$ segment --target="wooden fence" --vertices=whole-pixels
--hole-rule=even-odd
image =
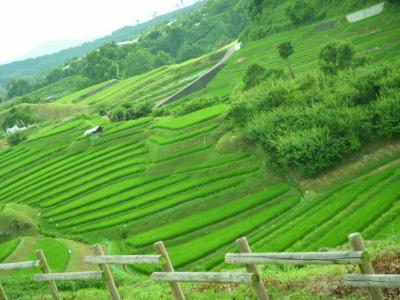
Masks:
[[[154,247],[157,254],[153,255],[105,255],[101,246],[96,244],[93,249],[95,255],[84,257],[87,264],[98,265],[100,271],[52,273],[42,250],[36,250],[37,260],[30,261],[0,264],[0,271],[40,268],[43,274],[33,274],[33,280],[37,282],[48,282],[50,292],[54,300],[62,299],[57,288],[56,281],[63,280],[103,280],[108,288],[110,299],[119,300],[120,296],[109,267],[110,264],[125,265],[154,265],[162,267],[163,272],[154,272],[151,276],[152,280],[159,282],[168,282],[172,291],[174,298],[178,300],[184,300],[185,296],[178,282],[202,282],[225,283],[238,283],[252,285],[258,300],[269,300],[270,296],[262,281],[257,265],[262,264],[281,264],[304,265],[308,264],[327,265],[335,264],[346,265],[352,264],[360,266],[361,275],[349,274],[344,276],[344,283],[349,286],[367,288],[372,300],[384,299],[381,288],[400,288],[400,275],[375,274],[369,257],[360,234],[355,232],[348,237],[352,250],[347,252],[292,252],[270,253],[253,253],[245,237],[238,239],[236,243],[240,253],[227,253],[224,261],[229,264],[238,264],[246,266],[246,272],[175,272],[169,256],[163,242],[154,243]],[[8,299],[1,283],[0,284],[0,300]]]

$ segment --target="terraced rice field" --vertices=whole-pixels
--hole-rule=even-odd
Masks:
[[[367,56],[372,63],[380,63],[397,59],[400,48],[398,25],[400,18],[397,8],[386,5],[384,13],[362,21],[350,24],[345,20],[345,16],[336,16],[336,26],[323,31],[317,30],[318,26],[314,24],[289,31],[268,36],[264,39],[248,43],[230,59],[225,68],[210,82],[206,88],[186,98],[197,96],[214,95],[219,96],[228,95],[242,84],[242,79],[248,67],[252,64],[257,63],[269,69],[278,68],[286,71],[287,67],[284,61],[280,58],[276,47],[279,43],[290,40],[294,48],[294,53],[290,59],[295,73],[299,74],[318,68],[320,50],[327,42],[332,40],[347,41],[354,44],[357,56]],[[172,104],[178,105],[179,101]]]
[[[222,57],[227,49],[225,47],[215,52],[189,61],[181,64],[166,66],[161,67],[150,72],[111,84],[108,82],[102,83],[59,99],[56,103],[65,104],[71,104],[69,103],[96,105],[101,104],[110,104],[120,102],[148,102],[150,99],[153,104],[173,94],[200,76],[217,63]]]
[[[399,223],[399,164],[375,173],[371,170],[363,177],[344,182],[311,199],[305,200],[295,188],[265,166],[262,160],[263,154],[251,147],[237,144],[233,134],[221,124],[227,110],[226,105],[218,105],[176,118],[145,119],[104,125],[104,131],[96,137],[82,137],[82,132],[93,122],[74,120],[41,133],[39,143],[28,141],[29,150],[24,143],[0,154],[0,165],[10,171],[0,182],[0,203],[16,202],[28,204],[40,210],[41,228],[45,231],[83,238],[88,244],[108,239],[116,243],[127,253],[153,253],[152,243],[162,239],[166,243],[175,267],[190,269],[200,264],[208,270],[221,264],[225,251],[234,250],[235,238],[246,235],[256,250],[273,251],[296,250],[315,250],[322,246],[334,247],[343,243],[348,233],[356,230],[363,231],[371,238],[381,238],[390,235]],[[48,148],[44,154],[37,149],[58,135],[66,134],[67,145],[58,144]],[[55,250],[66,253],[57,242],[52,249],[49,240],[32,241],[32,247],[40,246],[48,249],[50,258]],[[14,241],[0,247],[0,258],[19,251]],[[68,262],[68,254],[63,255],[55,269],[65,269]],[[30,252],[25,250],[27,258]]]

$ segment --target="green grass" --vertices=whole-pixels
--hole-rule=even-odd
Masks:
[[[80,127],[85,123],[82,119],[78,119],[76,120],[67,122],[57,126],[49,130],[44,131],[29,138],[28,142],[33,141],[35,141],[53,136],[70,131],[71,131]]]
[[[145,171],[145,169],[137,166],[145,163],[145,161],[137,160],[130,161],[124,162],[108,169],[83,178],[80,180],[73,181],[73,183],[67,187],[63,185],[63,187],[68,189],[60,194],[62,195],[53,195],[49,200],[40,202],[40,208],[48,208],[55,205],[60,203],[65,202],[78,196],[79,195],[90,192],[91,191],[106,184],[108,185],[128,176],[136,175],[138,173]]]
[[[258,170],[258,167],[251,167],[251,168],[235,170],[233,171],[224,173],[220,175],[210,176],[206,178],[196,178],[185,180],[184,179],[179,183],[143,196],[135,199],[134,201],[126,202],[120,205],[109,208],[103,211],[98,211],[91,214],[86,215],[84,218],[80,218],[79,221],[81,224],[85,222],[99,220],[99,219],[109,217],[115,214],[128,211],[132,209],[136,209],[141,206],[146,205],[172,195],[178,195],[181,193],[221,180],[237,176],[245,175],[250,174]]]
[[[56,82],[39,89],[24,96],[24,98],[29,98],[31,103],[38,102],[50,102],[80,90],[88,84],[88,79],[81,76],[75,75],[76,76],[71,76],[60,80]]]
[[[279,185],[273,186],[259,193],[235,200],[222,205],[185,218],[183,219],[168,223],[168,224],[131,237],[126,241],[136,247],[139,247],[151,244],[158,240],[167,240],[215,223],[234,216],[257,205],[270,201],[289,190],[288,184],[280,184]]]
[[[42,195],[43,193],[63,184],[67,183],[82,176],[87,175],[96,170],[100,170],[107,166],[111,166],[116,163],[125,159],[135,157],[145,153],[145,150],[138,144],[133,144],[135,145],[122,147],[114,151],[107,152],[103,155],[95,155],[91,156],[92,159],[85,159],[84,156],[80,162],[75,161],[73,167],[64,165],[62,170],[58,170],[51,175],[47,174],[47,180],[37,180],[35,184],[31,184],[23,189],[20,193],[13,194],[10,200],[17,198],[23,201],[27,200],[29,203],[37,201],[35,197]],[[26,193],[30,190],[30,194]]]
[[[159,121],[152,126],[154,128],[159,128],[173,130],[177,130],[186,128],[206,121],[217,117],[227,111],[228,107],[229,106],[223,104],[217,105],[211,107],[200,110],[175,118],[166,118]]]
[[[319,238],[315,238],[305,249],[316,249],[320,245],[324,245],[324,247],[334,247],[345,242],[348,235],[353,232],[361,232],[370,224],[376,220],[394,204],[394,202],[400,199],[400,177],[395,177],[391,183],[385,186],[373,195],[362,199],[361,205],[354,210],[347,216],[332,223],[323,235],[319,235]]]
[[[196,239],[193,239],[185,243],[180,244],[177,246],[168,247],[168,251],[171,258],[172,262],[175,267],[181,267],[214,252],[214,251],[227,244],[232,243],[238,238],[247,234],[257,229],[261,226],[271,221],[283,213],[294,207],[298,202],[298,198],[294,197],[289,197],[288,199],[273,203],[250,217],[238,219],[233,224],[225,226],[209,233]]]
[[[165,145],[172,144],[177,142],[182,141],[195,137],[208,133],[219,127],[219,125],[217,124],[212,124],[214,125],[207,126],[190,132],[179,135],[176,135],[171,137],[167,137],[155,135],[150,136],[150,140],[160,145]]]
[[[10,254],[14,252],[14,251],[17,247],[19,245],[20,241],[19,239],[14,239],[0,244],[0,262],[4,261]]]
[[[137,177],[133,179],[130,178],[126,180],[122,181],[110,186],[107,186],[101,189],[82,197],[68,203],[55,208],[51,208],[44,213],[44,217],[52,217],[61,214],[63,214],[74,209],[80,208],[86,206],[95,202],[98,203],[102,200],[112,199],[111,197],[120,195],[126,193],[135,188],[143,185],[158,181],[159,180],[165,178],[165,176],[154,176],[150,177]]]
[[[150,102],[154,103],[173,94],[194,80],[203,72],[216,64],[226,49],[224,48],[211,53],[188,61],[180,64],[164,66],[144,74],[132,77],[121,81],[103,90],[101,90],[87,97],[82,96],[97,90],[108,83],[107,82],[94,86],[57,100],[57,103],[63,104],[74,103],[94,105],[105,104],[105,105],[124,102]]]
[[[171,196],[163,200],[139,209],[127,212],[125,212],[114,217],[114,219],[106,220],[87,225],[73,231],[77,233],[82,233],[101,229],[137,220],[141,218],[161,212],[167,209],[177,207],[177,206],[190,201],[194,201],[198,199],[202,199],[208,196],[222,192],[240,184],[243,182],[243,178],[231,178],[209,184],[205,187],[176,196]]]
[[[196,165],[184,168],[183,169],[179,171],[179,173],[183,173],[197,171],[219,167],[234,163],[240,162],[245,159],[250,157],[251,155],[248,153],[236,153],[229,155],[225,155],[218,157],[215,159],[205,163],[201,163]]]
[[[363,232],[365,236],[370,239],[384,239],[393,235],[397,233],[400,226],[400,201],[396,201],[391,208],[378,219],[369,227]]]
[[[400,19],[397,6],[386,3],[384,12],[377,16],[351,24],[346,22],[344,16],[340,16],[336,26],[321,32],[315,31],[315,24],[304,26],[288,31],[269,35],[263,39],[245,43],[241,50],[234,54],[227,64],[205,88],[185,98],[189,99],[193,97],[210,96],[219,96],[228,95],[242,86],[242,79],[248,67],[256,62],[268,69],[276,68],[284,70],[287,74],[287,65],[279,56],[277,46],[282,42],[290,40],[294,48],[294,53],[290,58],[294,72],[299,75],[319,67],[319,51],[327,42],[335,40],[352,43],[355,47],[357,56],[367,56],[373,64],[392,60],[397,58],[400,47],[397,24]]]
[[[372,186],[382,181],[391,175],[393,171],[387,171],[364,179],[360,182],[356,182],[335,192],[333,195],[314,200],[304,204],[304,206],[295,210],[273,226],[277,230],[268,230],[264,233],[267,237],[256,244],[256,249],[266,251],[283,251],[287,249],[295,243],[305,237],[308,233],[322,225],[326,222],[345,209],[354,201],[359,194],[367,190]]]
[[[47,262],[50,268],[54,272],[60,272],[64,271],[66,267],[69,260],[70,255],[66,246],[62,243],[55,239],[49,238],[42,238],[36,243],[29,253],[23,260],[37,260],[35,252],[37,250],[43,250],[46,257]],[[40,271],[37,269],[31,269],[27,270],[19,270],[12,273],[15,276],[20,276],[38,273]]]
[[[65,213],[58,217],[52,218],[52,222],[62,222],[59,226],[61,228],[68,227],[85,223],[86,219],[85,215],[91,213],[104,210],[112,212],[114,207],[123,203],[134,202],[139,197],[149,194],[154,191],[167,188],[172,185],[180,181],[185,180],[186,177],[178,176],[162,180],[151,181],[146,184],[136,185],[134,189],[125,191],[121,193],[115,194],[106,198],[95,199],[92,193],[89,198],[92,202],[80,208],[69,213]],[[72,221],[63,222],[64,221],[73,217]],[[82,204],[80,200],[78,204]]]

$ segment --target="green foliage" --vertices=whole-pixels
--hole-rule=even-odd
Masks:
[[[27,127],[27,126],[35,123],[38,119],[38,117],[33,114],[32,113],[29,108],[30,107],[27,107],[23,108],[11,108],[7,113],[2,124],[2,128],[5,129],[10,128],[16,125],[19,127]]]
[[[372,107],[373,115],[372,119],[375,127],[379,135],[386,137],[394,137],[399,136],[400,132],[400,96],[399,89],[393,90],[384,95],[375,102],[373,103]]]
[[[16,248],[19,245],[20,241],[19,239],[14,239],[0,244],[0,262],[4,261],[9,255],[13,253],[13,252]]]
[[[210,132],[219,127],[219,125],[218,124],[214,124],[209,126],[208,126],[179,135],[175,135],[172,137],[166,137],[154,135],[150,137],[150,140],[155,142],[160,145],[166,145],[175,143],[180,141],[184,141],[188,139],[196,137]]]
[[[153,125],[154,128],[161,128],[173,130],[177,130],[192,126],[196,124],[201,123],[206,121],[217,117],[224,113],[227,109],[226,105],[221,104],[219,105],[211,106],[211,107],[203,109],[190,113],[174,119],[170,118],[165,119],[160,121]]]
[[[128,103],[124,105],[114,109],[109,113],[109,117],[112,122],[118,122],[123,121],[134,120],[146,117],[147,116],[151,113],[152,109],[152,107],[150,103],[141,103],[134,105]]]
[[[337,74],[338,70],[342,70],[350,67],[352,64],[355,52],[353,48],[350,44],[346,43],[341,43],[331,42],[326,45],[322,48],[320,52],[321,68],[325,73],[330,74]]]
[[[142,74],[147,72],[151,70],[155,64],[153,56],[149,50],[145,49],[139,49],[134,52],[129,53],[126,59],[126,75],[130,77],[131,76]],[[158,64],[160,64],[161,60],[159,59],[163,57],[159,57]]]
[[[287,42],[283,42],[278,45],[279,54],[282,59],[287,60],[294,52],[293,46],[292,45],[290,41],[285,41]]]
[[[17,132],[7,136],[7,141],[10,146],[14,146],[22,142],[27,139],[26,135],[20,132]]]
[[[225,245],[232,242],[236,239],[247,234],[257,228],[271,221],[291,208],[298,202],[298,199],[294,197],[290,197],[282,201],[276,203],[272,203],[265,208],[257,212],[252,215],[235,221],[231,224],[214,230],[208,234],[181,244],[177,246],[168,247],[168,251],[173,263],[175,267],[180,267],[202,257],[212,253],[216,250]]]
[[[169,223],[168,224],[128,238],[127,241],[136,247],[139,247],[151,244],[159,240],[167,240],[190,232],[232,217],[261,204],[266,203],[288,191],[288,187],[285,183],[279,185],[273,186],[259,193],[251,195],[247,197],[238,199],[203,212]]]
[[[292,24],[296,26],[297,26],[313,22],[316,18],[316,10],[310,3],[310,2],[302,0],[296,0],[291,6],[287,7],[286,14],[289,18]]]
[[[184,203],[216,194],[229,189],[238,185],[242,182],[243,178],[237,178],[233,177],[233,178],[223,180],[210,183],[203,187],[186,192],[179,195],[172,195],[162,201],[155,202],[147,206],[139,208],[139,209],[126,212],[112,219],[105,219],[96,223],[93,223],[76,230],[76,232],[87,232],[97,230],[124,223],[129,222],[172,208]]]
[[[271,78],[271,77],[276,78],[282,78],[284,75],[282,71],[283,70],[273,69],[266,69],[260,65],[256,64],[254,64],[250,66],[247,70],[243,80],[245,84],[244,89],[245,90],[247,90],[256,86],[260,84],[261,82]]]
[[[181,105],[180,105],[172,111],[174,116],[179,116],[187,114],[193,112],[218,104],[224,103],[229,101],[229,98],[225,97],[202,97],[200,98],[195,98],[185,102]]]
[[[7,98],[12,98],[17,96],[21,96],[30,92],[31,92],[33,87],[29,81],[25,79],[17,79],[19,80],[14,80],[8,83],[6,87],[7,91]]]
[[[357,150],[376,136],[392,137],[398,135],[398,111],[399,103],[397,93],[399,84],[398,79],[400,75],[395,66],[372,67],[368,66],[340,73],[340,77],[326,78],[318,73],[290,81],[277,79],[266,82],[238,96],[235,100],[228,115],[240,126],[247,124],[248,136],[262,144],[271,157],[270,162],[287,170],[297,170],[304,176],[312,176],[330,167]]]

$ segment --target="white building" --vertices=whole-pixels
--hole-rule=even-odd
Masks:
[[[24,127],[19,128],[18,125],[14,125],[13,127],[9,128],[6,129],[7,135],[10,135],[20,131],[26,130],[28,128]]]

